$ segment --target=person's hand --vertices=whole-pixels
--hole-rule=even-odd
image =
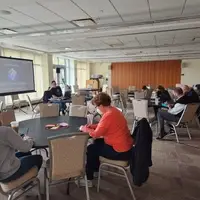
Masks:
[[[29,136],[25,135],[24,135],[23,140],[32,140],[34,139]]]
[[[87,132],[88,128],[87,129],[87,125],[83,126],[81,126],[80,129],[82,132]]]
[[[95,129],[96,127],[96,125],[92,124],[87,124],[86,127],[91,129]]]

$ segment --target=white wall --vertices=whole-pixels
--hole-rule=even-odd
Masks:
[[[105,78],[107,78],[110,80],[107,82],[110,82],[111,76],[111,71],[110,69],[111,63],[106,63],[99,62],[95,63],[90,63],[90,75],[94,75],[96,74],[103,75],[105,81]],[[102,85],[104,81],[101,81],[100,85],[102,86]]]
[[[185,84],[191,86],[195,84],[200,84],[200,59],[195,59],[191,60],[182,60],[182,70],[181,75],[182,73],[181,78],[181,84]]]

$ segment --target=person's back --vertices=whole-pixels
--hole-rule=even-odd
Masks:
[[[125,119],[123,115],[117,108],[113,107],[108,111],[110,112],[108,112],[103,115],[99,123],[97,128],[101,127],[106,129],[106,134],[102,137],[104,137],[105,143],[113,147],[115,150],[120,152],[127,151],[130,149],[133,144],[133,141],[128,128],[126,119]]]
[[[18,134],[14,132],[11,128],[2,126],[1,128],[0,126],[0,180],[3,180],[7,178],[13,174],[19,169],[20,165],[20,161],[15,155],[15,150],[19,150],[22,152],[28,152],[31,148],[33,144],[33,143],[31,140],[27,141],[23,141]]]

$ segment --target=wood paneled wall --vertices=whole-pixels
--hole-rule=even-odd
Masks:
[[[140,89],[143,85],[147,85],[149,84],[153,86],[153,87],[157,87],[159,85],[163,85],[164,87],[168,87],[175,86],[176,83],[180,83],[181,75],[181,61],[179,60],[172,60],[168,61],[159,61],[141,62],[119,63],[112,63],[111,74],[112,86],[118,86],[121,88],[128,88],[128,86],[135,86]]]

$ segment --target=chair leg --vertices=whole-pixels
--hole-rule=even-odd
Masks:
[[[175,136],[176,136],[177,143],[180,143],[179,140],[176,128],[174,125],[172,125],[175,132]]]
[[[50,199],[49,188],[49,182],[47,177],[45,181],[46,189],[46,200],[49,200]]]
[[[40,183],[39,179],[36,179],[37,183],[38,191],[38,200],[42,200],[41,193],[41,189],[40,186],[41,188]]]
[[[13,196],[13,194],[11,194],[8,196],[8,200],[12,200]]]
[[[132,126],[131,136],[133,134],[136,124],[137,120],[136,122],[136,119],[134,119],[133,128]]]
[[[85,186],[86,192],[86,196],[87,200],[90,200],[89,192],[88,183],[87,176],[85,174],[85,184],[86,182]]]
[[[97,188],[97,192],[99,192],[100,188],[101,175],[101,171],[102,165],[100,165],[99,170],[98,181]]]
[[[123,170],[121,169],[124,173],[127,183],[131,193],[131,195],[133,199],[134,200],[136,200],[136,198],[133,191],[130,181],[127,174],[126,170],[124,168]]]
[[[195,118],[195,119],[198,126],[200,129],[200,123],[198,117]]]
[[[189,138],[191,141],[191,136],[188,126],[187,122],[186,125],[186,127]]]

